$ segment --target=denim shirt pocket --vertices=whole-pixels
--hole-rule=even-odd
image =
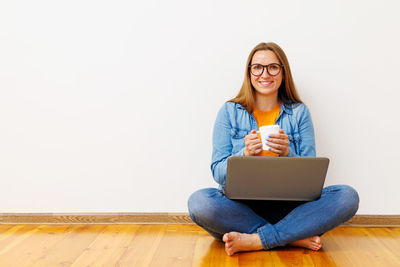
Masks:
[[[289,149],[294,149],[295,152],[298,156],[300,153],[300,146],[301,138],[299,133],[295,132],[295,133],[288,134],[290,144],[289,145]]]
[[[239,152],[245,145],[244,139],[245,137],[248,133],[246,130],[234,129],[235,128],[231,129],[231,134],[232,148],[232,152],[233,154]]]

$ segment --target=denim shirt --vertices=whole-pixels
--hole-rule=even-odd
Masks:
[[[227,159],[231,156],[244,156],[244,150],[245,146],[244,137],[249,134],[252,129],[258,130],[258,126],[253,114],[249,114],[243,106],[237,103],[230,102],[226,102],[219,111],[214,125],[212,142],[213,146],[211,169],[214,179],[220,186],[220,188],[225,187],[225,183],[227,164]],[[281,102],[280,109],[280,113],[275,123],[279,125],[289,137],[289,152],[288,157],[316,157],[314,131],[310,113],[305,104],[294,104],[287,107]]]

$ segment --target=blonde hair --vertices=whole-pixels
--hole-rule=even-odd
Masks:
[[[255,96],[254,89],[251,83],[250,76],[249,67],[252,59],[254,55],[257,51],[269,50],[273,52],[278,58],[280,62],[283,66],[283,79],[278,91],[278,99],[286,106],[296,103],[302,103],[295,87],[287,58],[283,50],[275,43],[271,42],[267,43],[261,43],[254,47],[249,56],[246,63],[245,77],[241,88],[239,92],[236,97],[227,102],[233,102],[241,104],[250,114],[253,112],[254,106]]]

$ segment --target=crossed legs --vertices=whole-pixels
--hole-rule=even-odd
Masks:
[[[294,245],[316,250],[322,246],[319,235],[332,229],[351,218],[357,212],[359,199],[357,193],[352,187],[345,185],[335,185],[324,188],[320,198],[314,201],[299,204],[291,210],[289,209],[288,214],[275,223],[268,216],[269,206],[254,208],[248,201],[236,201],[226,198],[222,191],[214,188],[209,188],[198,190],[191,195],[188,202],[189,213],[193,221],[207,231],[218,240],[225,242],[226,251],[230,255],[236,252],[249,250],[270,249],[277,246]],[[287,205],[294,205],[288,202]]]

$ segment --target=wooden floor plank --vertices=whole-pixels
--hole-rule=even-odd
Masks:
[[[32,225],[18,225],[16,226],[11,228],[1,235],[0,240],[0,259],[16,246],[22,242],[31,235],[39,230],[40,229],[36,226]]]
[[[336,266],[329,255],[324,249],[322,249],[318,251],[307,251],[307,253],[309,253],[311,258],[314,265],[315,266],[322,266],[327,267]]]
[[[3,231],[0,236],[0,251],[7,245],[9,244],[10,240],[14,239],[18,237],[20,233],[24,233],[26,231],[30,229],[34,229],[36,227],[27,228],[26,225],[10,225],[9,227],[5,227],[4,226]]]
[[[214,241],[214,239],[210,236],[208,234],[204,233],[203,234],[199,233],[199,235],[197,239],[195,244],[193,257],[192,266],[200,266],[205,262],[210,262],[208,251]],[[209,263],[208,265],[205,266],[209,266]]]
[[[204,230],[204,235],[200,237],[196,240],[195,253],[193,257],[192,266],[195,267],[214,267],[227,266],[234,267],[239,266],[239,255],[229,256],[225,253],[224,247],[224,243],[217,241],[207,233]]]
[[[400,266],[400,228],[382,228],[340,227],[328,232],[321,237],[323,245],[321,251],[314,251],[293,247],[281,247],[266,251],[239,253],[232,256],[227,256],[224,250],[224,243],[217,241],[201,228],[195,225],[0,225],[0,267],[29,266],[160,266],[192,266],[196,267],[215,266],[321,266],[325,267],[334,266],[346,267],[359,266]]]
[[[368,238],[372,243],[373,241],[373,246],[378,250],[383,252],[386,253],[382,256],[386,258],[386,259],[390,265],[395,265],[397,260],[400,256],[400,242],[394,243],[396,242],[390,242],[392,241],[391,237],[387,238],[388,236],[385,232],[378,228],[373,228],[369,229],[360,229]],[[400,266],[399,262],[396,263]]]
[[[165,232],[165,226],[155,225],[142,225],[139,229],[135,236],[132,240],[124,254],[116,261],[116,266],[149,266],[157,249],[161,239]]]
[[[69,234],[71,226],[65,225],[51,225],[47,226],[37,226],[37,231],[29,236],[13,248],[6,253],[6,257],[0,257],[0,266],[17,266],[21,267],[30,265],[41,257],[45,255],[50,248],[52,247],[59,241]]]
[[[399,258],[400,258],[400,241],[399,243],[400,237],[400,231],[391,230],[387,228],[368,228],[372,235],[378,237],[379,242],[380,242],[389,250]]]
[[[115,260],[120,258],[125,251],[126,251],[128,246],[134,237],[137,231],[141,227],[138,225],[109,225],[101,232],[88,248],[84,250],[82,254],[75,260],[71,267],[88,266],[112,266],[115,264]]]
[[[311,257],[308,250],[305,250],[301,248],[291,247],[286,247],[282,248],[277,248],[271,251],[267,251],[267,253],[275,252],[274,254],[276,255],[273,259],[274,266],[315,266]]]
[[[337,266],[352,266],[352,252],[348,253],[346,250],[347,246],[342,244],[337,240],[336,235],[337,234],[336,229],[324,234],[321,238],[322,242],[322,248],[319,252],[321,251],[327,253],[332,260],[335,264]],[[348,237],[351,238],[351,236]]]
[[[71,266],[76,259],[82,254],[84,250],[88,248],[91,244],[102,231],[106,226],[102,225],[73,225],[71,230],[66,237],[61,240],[51,248],[42,256],[36,261],[31,265],[32,267],[55,266]]]
[[[193,256],[195,245],[196,238],[198,238],[198,232],[196,231],[181,229],[171,229],[172,227],[166,228],[166,230],[159,243],[156,251],[150,264],[151,267],[165,266],[184,267],[192,265]]]
[[[284,266],[280,261],[280,259],[278,259],[269,251],[259,251],[261,252],[256,252],[242,253],[238,254],[238,260],[239,266],[248,266],[263,267],[267,267]]]
[[[355,228],[339,227],[328,233],[330,239],[330,243],[324,244],[325,251],[328,251],[336,265],[341,266],[376,266],[377,262],[381,266],[400,266],[400,259],[396,259],[388,258],[389,253],[386,248],[378,244],[367,235],[365,231],[368,231],[368,228]],[[336,243],[335,247],[330,246],[334,243]]]
[[[12,225],[0,224],[0,241],[2,237],[2,234],[6,232],[10,229],[14,227],[16,227],[16,225]]]

